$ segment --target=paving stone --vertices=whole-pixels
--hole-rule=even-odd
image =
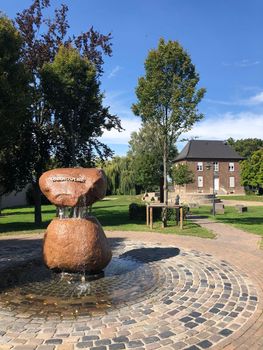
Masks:
[[[227,338],[229,343],[232,339],[231,335],[241,332],[246,323],[250,324],[250,333],[254,334],[252,321],[262,308],[262,295],[260,290],[250,277],[230,263],[225,259],[221,261],[213,255],[190,249],[186,250],[182,248],[179,255],[174,253],[174,247],[170,246],[166,247],[159,245],[145,246],[139,242],[127,240],[119,244],[114,252],[114,256],[119,256],[123,259],[128,258],[137,263],[138,267],[120,275],[112,280],[108,293],[118,296],[116,304],[108,305],[106,309],[99,308],[99,303],[90,300],[87,308],[93,308],[94,312],[73,316],[66,312],[62,316],[56,315],[49,315],[46,319],[37,316],[37,312],[31,314],[24,315],[22,309],[29,306],[17,305],[8,311],[3,311],[4,305],[0,300],[0,345],[10,341],[16,346],[32,346],[29,339],[35,336],[36,342],[33,346],[38,350],[51,350],[47,347],[53,347],[53,350],[69,350],[85,348],[96,350],[119,350],[128,348],[152,350],[160,348],[169,349],[204,349],[219,345],[221,340]],[[99,291],[103,291],[103,279],[94,282]],[[55,284],[51,292],[55,295],[61,292],[60,286]],[[261,344],[258,340],[258,348],[253,349],[253,344],[249,347],[254,350],[260,350]],[[0,273],[1,271],[1,258],[4,253],[1,248],[0,255]],[[251,259],[257,259],[256,255],[251,254]],[[28,342],[28,344],[18,344],[18,342]],[[255,264],[261,269],[260,264]],[[28,254],[32,254],[32,248]],[[208,246],[214,244],[209,242]],[[173,239],[164,237],[168,240]]]
[[[76,345],[76,347],[81,349],[85,348],[84,349],[86,348],[91,349],[89,348],[93,346],[93,342],[78,342]]]
[[[99,340],[99,336],[93,335],[89,335],[91,336],[83,336],[82,339],[84,341]]]
[[[163,338],[167,338],[172,336],[176,334],[175,333],[171,331],[164,331],[166,332],[159,333],[159,337],[163,339]]]
[[[109,345],[109,350],[120,350],[125,349],[125,344],[123,343],[117,343]]]
[[[153,342],[157,342],[161,339],[159,337],[155,336],[149,336],[151,337],[142,338],[142,341],[146,344],[155,343]]]
[[[112,339],[114,342],[119,343],[124,343],[129,342],[129,339],[127,337],[123,336],[118,336],[120,337],[116,337]]]
[[[38,347],[35,345],[17,345],[12,349],[17,350],[34,350]]]
[[[229,329],[224,329],[222,330],[218,333],[226,337],[233,333],[234,332]]]
[[[54,338],[52,339],[48,339],[44,342],[47,344],[61,344],[63,340],[62,339]]]
[[[96,346],[104,345],[108,345],[111,344],[111,340],[109,339],[102,339],[100,340],[96,340],[95,343]]]
[[[213,347],[213,343],[211,343],[211,342],[207,340],[204,340],[202,341],[196,345],[200,347],[203,349],[207,349],[211,347],[212,345]]]
[[[131,341],[126,344],[128,348],[135,348],[145,345],[139,340],[133,340],[135,341]]]

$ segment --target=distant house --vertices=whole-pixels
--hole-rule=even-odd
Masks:
[[[175,160],[178,165],[179,163],[187,164],[194,174],[194,182],[183,186],[175,186],[175,191],[178,193],[213,193],[213,186],[216,194],[244,194],[244,189],[240,182],[240,165],[239,163],[243,158],[224,141],[190,140]]]

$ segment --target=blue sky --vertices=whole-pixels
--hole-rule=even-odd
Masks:
[[[200,122],[188,133],[181,137],[198,137],[202,139],[226,139],[231,136],[236,139],[251,137],[262,138],[263,130],[263,27],[262,22],[263,0],[228,0],[222,1],[206,0],[135,0],[69,0],[64,1],[69,7],[70,32],[77,34],[93,25],[95,29],[105,34],[112,32],[113,54],[111,58],[105,58],[104,73],[102,80],[102,89],[105,94],[105,103],[111,107],[111,111],[121,118],[125,131],[120,134],[114,131],[105,133],[102,139],[120,155],[125,154],[128,148],[129,134],[140,127],[140,119],[132,114],[130,107],[136,101],[135,90],[138,77],[144,74],[144,62],[149,50],[157,47],[160,37],[172,40],[178,40],[188,52],[200,75],[200,86],[207,88],[207,93],[198,108],[206,117]],[[28,0],[0,0],[0,9],[13,19],[16,13],[32,3]],[[62,2],[51,0],[52,5],[57,6]],[[178,143],[180,149],[182,144]]]

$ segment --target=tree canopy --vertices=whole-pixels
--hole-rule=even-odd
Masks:
[[[172,178],[175,184],[181,186],[185,185],[186,184],[193,183],[194,181],[194,174],[187,164],[177,164],[173,167],[172,172]]]
[[[244,186],[248,186],[255,187],[258,189],[263,187],[263,148],[252,153],[251,157],[249,159],[245,160],[241,163],[241,173],[242,183]]]
[[[53,128],[56,134],[56,143],[54,143],[54,152],[56,161],[59,166],[91,166],[94,162],[96,154],[104,158],[112,155],[112,151],[97,139],[102,135],[104,128],[109,130],[113,127],[118,127],[120,130],[120,123],[118,118],[110,114],[108,108],[102,106],[102,102],[103,96],[99,88],[99,83],[96,76],[96,67],[85,57],[81,57],[78,51],[70,46],[61,46],[53,62],[45,64],[41,72],[42,82],[45,97],[53,114]]]
[[[45,17],[45,11],[50,5],[50,0],[33,0],[31,5],[16,16],[15,21],[17,29],[15,35],[22,38],[21,45],[19,60],[25,67],[29,75],[30,97],[30,107],[26,122],[20,130],[21,138],[21,143],[16,142],[16,152],[21,155],[25,144],[27,147],[26,164],[20,164],[20,170],[23,174],[23,179],[27,178],[32,184],[35,201],[35,222],[39,224],[41,220],[41,194],[38,183],[39,178],[44,171],[48,170],[56,155],[58,164],[65,166],[76,163],[83,164],[84,157],[79,155],[87,151],[87,162],[91,163],[94,148],[101,157],[105,157],[111,153],[110,149],[97,141],[96,137],[101,135],[103,129],[120,128],[120,123],[118,117],[110,115],[108,108],[101,105],[103,96],[99,91],[99,80],[103,72],[104,55],[111,56],[111,34],[102,35],[92,27],[78,35],[68,36],[69,24],[67,18],[68,7],[63,4],[55,9],[53,17]],[[78,68],[81,76],[81,87],[79,95],[73,95],[76,91],[76,83],[80,77],[75,76],[71,86],[71,96],[70,101],[64,100],[65,106],[71,109],[66,112],[62,107],[63,94],[69,95],[69,91],[66,91],[66,81],[62,79],[62,66],[59,72],[59,64],[63,59],[70,71],[65,78],[69,80],[73,67]],[[76,111],[76,101],[80,102],[80,95],[85,90],[84,83],[93,84],[85,89],[92,91],[88,105],[81,104],[81,111]],[[11,128],[17,123],[9,123],[8,112],[4,112],[2,123]],[[12,104],[13,94],[7,90],[6,101],[5,105]],[[12,153],[10,153],[10,159],[6,166],[12,169],[11,165],[16,163]],[[73,157],[71,148],[73,138],[78,141],[75,148],[76,153]],[[55,63],[55,58],[61,46],[73,48],[67,52],[62,49]],[[82,124],[74,125],[72,137],[69,125],[78,120]],[[76,67],[70,60],[70,56],[78,60],[80,66]],[[90,109],[89,118],[83,115],[85,108]],[[51,95],[52,89],[58,99],[56,104]],[[1,89],[5,89],[5,82],[1,81]],[[84,78],[83,73],[86,69],[89,75]],[[75,109],[70,105],[74,99]],[[45,88],[42,82],[45,75]],[[57,82],[63,83],[60,89]],[[54,66],[47,66],[53,62]],[[51,82],[54,86],[48,87]],[[18,80],[19,73],[15,75]],[[18,82],[17,92],[20,87]],[[22,95],[21,100],[25,100]]]
[[[30,101],[29,96],[29,77],[24,65],[20,59],[20,55],[22,44],[22,40],[21,36],[9,19],[4,16],[0,16],[0,114],[0,195],[14,189],[17,190],[24,186],[28,180],[28,156],[30,152],[26,141],[24,141],[28,129],[24,130],[27,124]]]
[[[143,126],[138,132],[134,132],[131,134],[131,138],[129,142],[129,150],[127,155],[131,158],[131,165],[133,170],[135,183],[145,191],[153,190],[161,185],[163,174],[163,152],[159,145],[157,136],[158,130],[154,124],[147,123],[147,125]],[[168,151],[169,151],[168,160],[168,168],[171,168],[173,159],[175,159],[177,152],[176,146],[172,144]]]
[[[1,147],[12,142],[13,136],[14,138],[27,117],[27,109],[29,105],[28,82],[28,75],[23,64],[20,60],[20,55],[22,44],[22,38],[10,20],[4,16],[0,16],[0,97],[0,145]]]
[[[100,161],[96,164],[104,170],[107,177],[107,194],[135,194],[135,187],[134,174],[131,165],[131,161],[130,157],[119,157],[117,156],[112,158],[112,159],[102,163]]]
[[[251,138],[235,140],[233,138],[229,138],[227,141],[229,145],[230,145],[242,156],[246,158],[247,158],[251,157],[252,153],[260,149],[261,148],[263,148],[263,140],[261,139],[255,138]]]

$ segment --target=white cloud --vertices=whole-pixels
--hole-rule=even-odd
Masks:
[[[263,92],[261,92],[256,95],[251,97],[248,101],[252,104],[259,104],[263,103]]]
[[[184,134],[181,138],[185,138],[198,137],[201,139],[212,139],[225,140],[232,136],[234,139],[251,138],[262,138],[263,122],[263,113],[259,114],[250,112],[243,112],[235,114],[231,113],[227,113],[209,118],[205,119],[194,126],[192,130]]]
[[[263,91],[262,91],[258,93],[257,94],[246,99],[241,99],[226,101],[221,100],[205,99],[206,102],[216,104],[228,106],[256,106],[262,104],[263,104]]]
[[[262,62],[259,60],[254,60],[246,59],[242,59],[242,60],[234,62],[222,62],[222,65],[225,66],[234,66],[244,68],[254,66],[259,64]]]
[[[107,144],[127,144],[130,139],[131,132],[138,131],[141,126],[141,119],[133,114],[130,107],[131,103],[125,92],[121,91],[114,91],[106,93],[104,101],[104,106],[110,106],[110,112],[117,115],[121,120],[121,125],[124,130],[121,132],[116,131],[118,130],[113,129],[109,131],[105,130],[102,137],[99,139],[103,142]]]
[[[134,120],[122,119],[121,122],[122,126],[125,130],[121,132],[116,131],[118,130],[113,129],[109,131],[106,130],[103,135],[100,139],[103,142],[107,144],[127,144],[130,139],[131,132],[138,131],[141,125],[141,122],[139,118],[133,117]]]
[[[116,74],[123,68],[118,65],[115,67],[114,67],[108,75],[109,80],[110,79],[116,76]]]

